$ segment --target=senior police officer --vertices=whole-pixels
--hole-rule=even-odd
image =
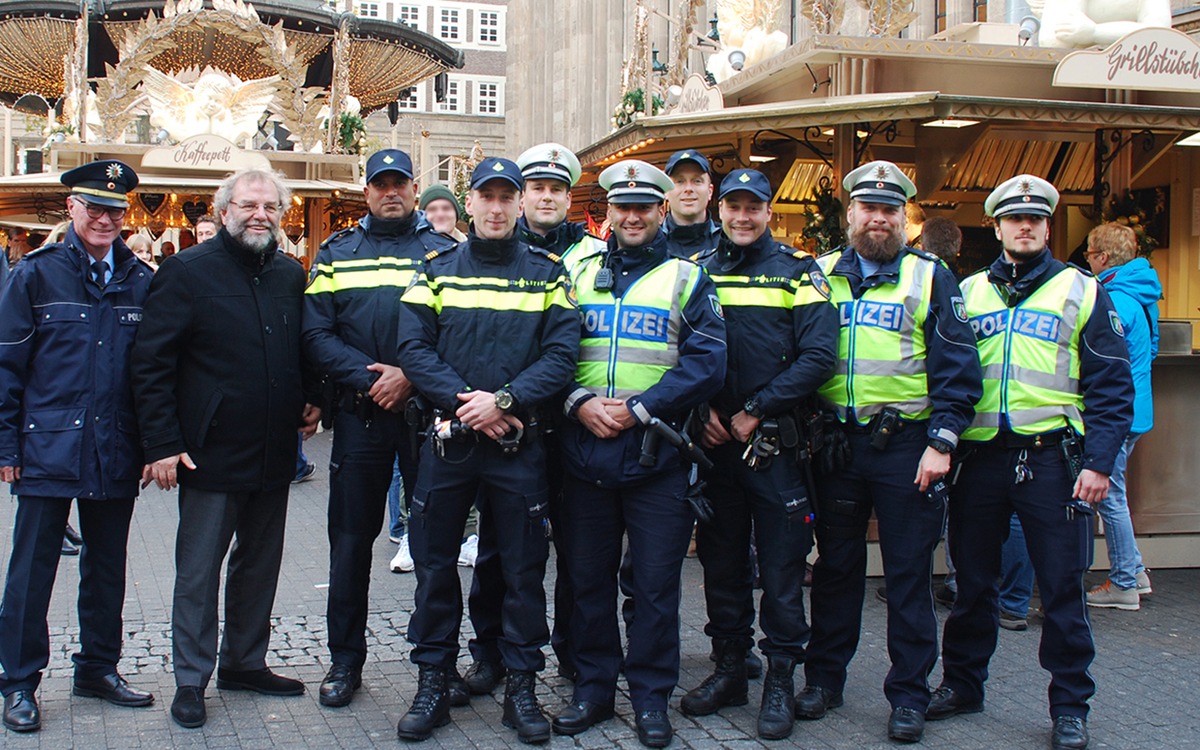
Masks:
[[[396,349],[400,294],[412,282],[426,253],[450,246],[453,241],[435,232],[415,206],[417,190],[410,157],[401,150],[384,149],[367,159],[364,192],[369,212],[357,224],[328,238],[318,251],[304,300],[304,347],[313,365],[335,384],[334,441],[331,454],[329,510],[330,572],[327,608],[329,650],[332,663],[319,690],[320,704],[333,707],[349,705],[360,682],[367,651],[365,635],[373,542],[380,532],[394,461],[399,460],[406,494],[410,497],[418,477],[415,453],[403,412],[413,387],[398,363]]]
[[[703,263],[711,256],[722,236],[720,226],[709,218],[708,210],[714,191],[709,160],[697,150],[687,149],[674,153],[667,161],[663,171],[671,178],[673,184],[667,195],[669,211],[666,217],[663,228],[668,238],[672,254]]]
[[[1114,462],[1132,422],[1134,392],[1120,318],[1103,287],[1088,274],[1054,259],[1047,245],[1058,192],[1050,183],[1033,175],[1020,175],[999,185],[984,202],[985,213],[996,218],[996,235],[1004,249],[993,265],[963,280],[962,290],[984,369],[984,394],[960,451],[967,451],[950,506],[950,535],[959,591],[943,635],[943,682],[934,694],[927,713],[931,720],[982,710],[988,665],[996,646],[998,627],[997,590],[1002,544],[1013,511],[1020,520],[1041,593],[1045,619],[1040,648],[1040,664],[1051,673],[1049,696],[1053,748],[1085,748],[1088,742],[1086,719],[1095,684],[1087,670],[1096,653],[1086,610],[1083,577],[1091,559],[1094,506],[1106,497]]]
[[[622,652],[616,614],[617,576],[624,536],[628,536],[632,566],[631,582],[635,607],[624,664],[640,742],[655,748],[670,743],[673,733],[666,711],[669,696],[678,680],[680,573],[693,522],[685,497],[689,474],[679,452],[664,437],[655,452],[652,445],[663,426],[677,431],[695,408],[718,391],[725,376],[725,329],[715,288],[699,265],[669,255],[662,225],[670,179],[659,169],[642,161],[624,160],[604,169],[598,181],[608,194],[608,218],[614,230],[604,249],[580,258],[573,279],[583,315],[579,368],[564,407],[567,417],[562,436],[565,471],[562,532],[566,535],[569,572],[576,599],[571,619],[572,652],[578,672],[572,701],[553,719],[555,732],[573,736],[612,716]]]
[[[71,221],[63,240],[26,254],[0,289],[0,480],[11,484],[18,501],[8,573],[0,611],[0,692],[4,693],[3,725],[13,731],[36,731],[41,725],[35,693],[49,659],[47,614],[72,498],[76,500],[84,546],[80,559],[79,611],[80,649],[74,656],[74,695],[99,697],[121,706],[147,706],[154,696],[130,687],[116,669],[121,650],[128,532],[142,466],[130,376],[130,352],[152,276],[151,268],[135,257],[120,238],[129,193],[139,184],[135,171],[118,160],[92,162],[64,173],[60,180],[72,191],[65,202]]]
[[[567,221],[567,212],[571,205],[571,189],[580,177],[581,167],[575,154],[559,143],[543,143],[526,150],[515,160],[524,178],[523,214],[516,224],[521,241],[561,257],[569,272],[574,259],[602,241],[586,233],[585,224]],[[498,645],[502,632],[500,614],[506,587],[499,566],[492,519],[485,516],[481,520],[479,547],[469,598],[470,619],[476,634],[469,645],[474,661],[463,676],[472,694],[490,694],[503,676],[504,669]],[[555,613],[551,644],[557,656],[560,674],[573,678],[574,668],[568,646],[570,611],[574,606],[567,569],[563,534],[555,534],[556,555]],[[562,490],[561,456],[557,439],[546,440],[550,522],[555,529],[561,527],[559,498]],[[551,427],[557,420],[557,414],[548,414],[544,427]]]
[[[408,713],[397,724],[400,739],[421,741],[450,720],[446,681],[457,660],[462,605],[457,563],[462,529],[471,506],[479,499],[482,515],[490,519],[505,588],[499,649],[507,675],[503,720],[526,743],[548,741],[551,731],[534,694],[535,674],[545,666],[541,647],[548,641],[543,581],[548,549],[544,525],[548,506],[543,448],[538,433],[542,406],[570,383],[579,348],[579,317],[565,269],[557,255],[521,242],[516,232],[523,182],[519,166],[507,159],[487,158],[474,168],[466,207],[473,220],[467,241],[448,251],[433,253],[415,283],[403,295],[399,360],[435,413],[422,451],[419,478],[411,499],[410,536],[417,577],[415,608],[407,632],[419,670],[419,686]]]
[[[762,651],[769,659],[758,723],[759,737],[779,740],[791,734],[794,720],[793,675],[796,664],[803,661],[808,632],[801,585],[812,540],[813,505],[807,466],[796,461],[801,445],[799,434],[812,414],[811,398],[832,372],[837,353],[838,331],[837,309],[829,302],[829,284],[813,259],[773,240],[769,227],[772,192],[767,178],[758,171],[739,168],[723,179],[718,198],[724,238],[706,266],[715,284],[726,319],[729,354],[725,385],[712,403],[704,431],[704,443],[713,448],[714,469],[706,475],[714,519],[698,526],[697,551],[704,570],[709,621],[704,630],[712,638],[718,661],[714,673],[682,698],[681,709],[691,715],[708,715],[723,706],[747,703],[746,653],[752,642],[753,602],[746,602],[751,526],[755,529],[762,588]]]
[[[946,498],[944,478],[960,434],[969,424],[982,389],[978,358],[953,274],[932,255],[904,246],[905,202],[917,192],[911,180],[892,162],[876,161],[849,172],[842,183],[851,199],[848,211],[849,247],[823,255],[818,261],[828,278],[841,317],[837,372],[819,390],[834,409],[846,443],[832,453],[850,456],[842,468],[824,472],[819,482],[817,540],[821,554],[814,568],[812,595],[812,637],[808,647],[805,688],[796,698],[798,719],[820,719],[827,709],[841,705],[847,669],[860,635],[866,564],[866,533],[872,509],[877,519],[888,606],[887,645],[892,665],[883,686],[892,710],[887,731],[891,739],[914,743],[922,738],[929,695],[927,677],[937,658],[937,624],[931,593],[932,554],[942,532]]]

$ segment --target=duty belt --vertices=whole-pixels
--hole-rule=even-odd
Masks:
[[[1065,430],[1056,430],[1056,431],[1034,435],[1021,435],[1009,432],[1002,432],[995,438],[984,445],[1005,449],[1028,449],[1039,450],[1049,448],[1056,448],[1069,433]]]

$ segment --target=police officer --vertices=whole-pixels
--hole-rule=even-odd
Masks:
[[[927,677],[937,658],[937,623],[931,593],[932,555],[941,533],[945,510],[945,475],[960,434],[969,424],[982,389],[979,363],[954,275],[933,255],[904,246],[905,202],[917,192],[911,180],[893,163],[877,160],[849,172],[842,183],[851,198],[847,214],[850,246],[824,255],[817,261],[828,277],[840,316],[839,359],[836,372],[819,391],[834,408],[850,458],[842,469],[826,472],[819,482],[817,540],[821,554],[814,568],[812,595],[812,635],[806,660],[806,688],[796,696],[798,719],[820,719],[828,708],[841,706],[847,666],[856,649],[860,632],[866,565],[866,530],[873,509],[877,519],[888,606],[888,648],[892,664],[883,686],[892,710],[887,733],[894,740],[913,743],[922,739],[929,694]]]
[[[1085,748],[1088,742],[1086,719],[1095,684],[1087,669],[1096,654],[1085,605],[1083,577],[1091,559],[1094,506],[1106,496],[1113,464],[1132,422],[1134,390],[1120,320],[1104,288],[1087,273],[1052,258],[1048,245],[1051,218],[1060,195],[1049,182],[1032,175],[1020,175],[1002,183],[985,199],[985,212],[996,219],[995,233],[1004,249],[993,265],[964,279],[962,290],[984,370],[984,394],[960,450],[966,452],[950,508],[952,554],[957,567],[958,595],[943,635],[943,684],[935,691],[927,712],[930,720],[983,710],[984,684],[998,635],[998,581],[1002,545],[1013,511],[1020,520],[1041,592],[1045,620],[1040,649],[1042,667],[1051,673],[1049,695],[1053,748]]]
[[[790,735],[794,723],[793,674],[809,636],[801,586],[812,539],[813,505],[810,498],[807,466],[796,463],[802,421],[813,413],[798,410],[831,375],[837,354],[838,330],[837,311],[829,301],[829,284],[813,259],[773,240],[769,227],[772,192],[767,178],[756,170],[738,169],[723,179],[718,197],[723,239],[706,266],[715,284],[726,319],[729,354],[725,385],[712,403],[704,431],[704,443],[713,449],[714,469],[705,475],[714,519],[698,526],[697,549],[704,572],[709,621],[705,629],[718,656],[715,672],[681,699],[683,713],[706,716],[723,706],[747,703],[746,653],[752,642],[753,602],[746,602],[751,526],[753,521],[762,587],[762,649],[769,659],[758,725],[759,737],[779,740]]]
[[[559,256],[570,270],[574,259],[602,241],[587,233],[585,224],[567,221],[567,213],[571,205],[571,189],[581,177],[581,167],[577,158],[568,148],[555,143],[544,143],[526,150],[515,160],[524,178],[523,213],[516,226],[521,241]],[[479,547],[469,598],[470,619],[476,635],[468,644],[474,660],[464,675],[465,683],[473,695],[491,693],[505,673],[498,644],[501,634],[501,610],[505,588],[498,561],[492,519],[484,517],[481,524]],[[556,553],[555,615],[551,643],[557,657],[560,675],[573,679],[574,668],[568,647],[569,621],[573,604],[562,535],[557,533],[554,537]],[[557,439],[547,439],[546,444],[551,525],[555,528],[561,527],[559,514],[562,485],[561,458]],[[557,414],[547,414],[547,427],[557,421]]]
[[[403,296],[399,359],[417,388],[432,405],[436,416],[421,452],[420,477],[411,499],[410,533],[417,578],[415,607],[407,632],[420,673],[417,694],[397,729],[400,739],[421,741],[449,720],[446,681],[456,662],[462,610],[457,561],[462,530],[471,506],[478,498],[483,516],[490,519],[505,587],[499,648],[507,674],[503,721],[526,743],[548,741],[551,729],[534,695],[535,674],[545,666],[541,647],[548,641],[543,580],[548,548],[544,526],[548,507],[544,452],[538,434],[541,406],[570,383],[579,348],[579,315],[559,256],[519,241],[516,231],[523,181],[518,165],[507,159],[487,158],[474,168],[466,207],[473,220],[467,241],[450,251],[434,253],[416,282]]]
[[[367,649],[365,635],[373,540],[379,535],[394,462],[398,459],[409,498],[417,480],[415,454],[403,411],[413,387],[397,361],[396,346],[400,294],[411,283],[426,254],[450,246],[453,241],[435,232],[415,206],[418,191],[409,155],[394,148],[373,153],[366,164],[364,193],[369,212],[357,224],[326,239],[317,254],[305,296],[303,328],[305,349],[312,363],[336,386],[333,448],[331,453],[329,510],[330,572],[327,609],[328,639],[332,664],[320,687],[319,700],[325,706],[346,706],[359,686]]]
[[[562,533],[566,536],[569,572],[576,599],[571,619],[572,652],[578,672],[572,701],[553,719],[556,733],[573,736],[612,716],[622,649],[616,619],[617,576],[624,535],[630,542],[635,613],[623,664],[641,743],[653,747],[664,747],[674,735],[666,712],[669,696],[678,680],[680,571],[694,521],[685,499],[689,473],[678,451],[662,439],[656,452],[645,436],[661,421],[680,429],[687,415],[719,389],[725,374],[725,330],[715,287],[699,265],[669,255],[661,227],[670,180],[660,169],[639,160],[624,160],[604,169],[598,181],[608,194],[608,218],[614,230],[604,249],[580,259],[573,277],[583,316],[579,366],[564,409],[568,418],[562,435],[565,469]]]
[[[76,499],[86,551],[80,558],[79,617],[81,649],[74,656],[74,695],[99,697],[120,706],[147,706],[154,695],[130,687],[116,669],[121,649],[128,532],[143,464],[130,379],[130,353],[152,277],[151,268],[135,257],[120,238],[129,193],[139,184],[135,171],[120,161],[105,159],[64,172],[60,180],[72,191],[65,201],[71,221],[63,240],[27,254],[0,288],[0,480],[10,484],[18,500],[9,567],[0,610],[0,690],[4,696],[3,725],[12,731],[37,731],[41,722],[35,693],[49,659],[47,614],[72,498]]]
[[[664,170],[674,184],[667,194],[669,211],[663,227],[669,241],[672,254],[688,258],[699,263],[705,262],[714,251],[721,238],[721,228],[708,217],[708,207],[714,192],[710,164],[707,158],[697,150],[687,149],[674,153],[667,161]]]

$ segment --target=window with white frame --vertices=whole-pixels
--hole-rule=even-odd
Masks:
[[[419,111],[421,108],[421,87],[413,86],[401,92],[397,97],[398,108],[402,111]]]
[[[444,113],[461,113],[464,111],[463,106],[463,96],[465,87],[463,81],[454,77],[449,77],[446,86],[446,93],[444,101],[438,103],[438,111]]]
[[[422,10],[421,6],[409,4],[398,4],[394,6],[395,13],[394,20],[399,23],[402,23],[418,30],[423,30],[422,17]]]
[[[380,18],[379,2],[357,2],[355,8],[355,12],[359,17],[372,18]]]
[[[450,183],[451,175],[451,161],[452,157],[449,155],[438,155],[437,178],[437,184],[447,185]]]
[[[496,81],[477,81],[475,89],[475,113],[481,115],[502,115],[500,95],[500,83]]]
[[[476,42],[483,45],[500,45],[500,13],[496,11],[476,11]]]
[[[438,12],[437,35],[442,39],[446,41],[460,41],[462,37],[460,28],[461,20],[461,14],[460,10],[451,8],[440,8]]]

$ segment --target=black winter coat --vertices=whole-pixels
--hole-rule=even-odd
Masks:
[[[306,400],[301,377],[301,315],[305,277],[301,264],[275,251],[260,255],[238,245],[223,228],[215,238],[165,260],[152,282],[133,353],[133,384],[147,463],[186,451],[198,467],[194,472],[180,466],[179,483],[213,492],[269,491],[286,486],[295,475],[297,436]]]

